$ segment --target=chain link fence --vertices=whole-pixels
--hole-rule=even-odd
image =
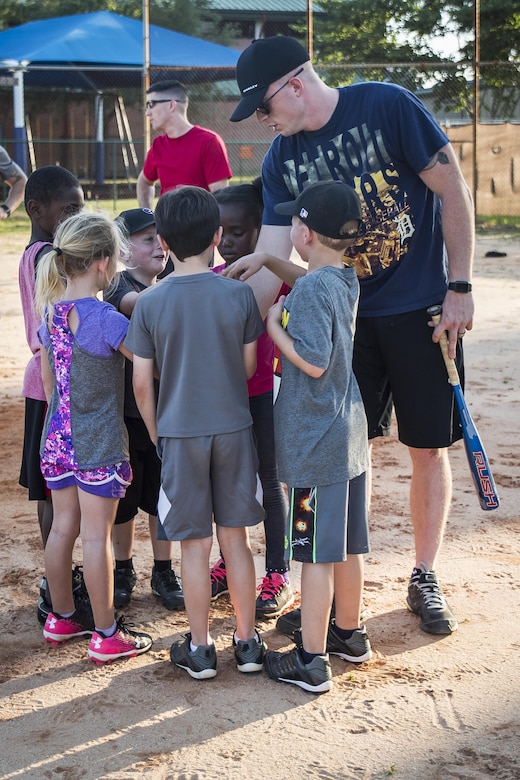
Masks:
[[[432,113],[445,131],[456,149],[465,176],[476,197],[478,217],[487,217],[520,218],[520,65],[509,63],[481,63],[479,67],[477,123],[475,117],[474,70],[450,63],[351,64],[331,67],[315,62],[315,67],[323,79],[331,86],[374,80],[399,84],[415,93]],[[117,71],[117,89],[102,92],[44,86],[25,87],[25,110],[29,172],[43,165],[58,163],[72,170],[81,180],[88,197],[123,199],[135,197],[135,184],[145,156],[145,122],[142,87],[137,85],[136,73]],[[272,131],[252,117],[240,123],[230,123],[229,118],[238,98],[233,69],[219,72],[219,81],[211,81],[212,74],[206,70],[178,73],[174,68],[150,71],[150,83],[167,78],[177,78],[187,84],[190,97],[188,116],[192,122],[215,130],[225,139],[235,180],[250,180],[259,175],[263,157],[272,139]],[[12,153],[13,91],[4,83],[0,88],[0,142]]]

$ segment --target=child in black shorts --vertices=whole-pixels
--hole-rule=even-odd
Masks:
[[[157,507],[160,485],[160,461],[137,407],[132,389],[132,362],[127,360],[125,366],[125,422],[129,436],[130,459],[134,479],[119,503],[112,535],[115,561],[114,590],[114,602],[116,607],[126,607],[138,582],[132,559],[135,519],[139,509],[147,513],[154,560],[151,576],[151,589],[167,609],[172,610],[185,607],[181,585],[172,567],[172,542],[158,539]],[[121,313],[130,318],[139,294],[154,284],[165,267],[164,253],[158,242],[155,226],[155,214],[148,208],[137,208],[123,211],[117,219],[128,236],[129,254],[124,260],[126,268],[117,274],[113,284],[104,294],[104,299],[114,305]]]

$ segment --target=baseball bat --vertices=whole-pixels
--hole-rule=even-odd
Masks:
[[[446,331],[444,331],[439,342],[448,373],[449,382],[452,386],[459,413],[467,458],[482,510],[490,511],[499,507],[499,499],[486,453],[484,447],[465,400],[460,383],[460,379],[455,362],[448,354],[448,341]],[[436,326],[440,321],[442,309],[440,305],[430,307],[427,311]]]

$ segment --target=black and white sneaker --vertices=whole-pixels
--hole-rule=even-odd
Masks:
[[[329,691],[332,686],[332,675],[328,654],[316,656],[309,664],[305,664],[297,646],[293,650],[283,653],[271,651],[266,653],[264,661],[264,666],[270,678],[278,681],[296,685],[309,692],[317,694]]]
[[[276,629],[281,633],[293,639],[294,632],[301,628],[301,608],[297,608],[280,616],[276,623]],[[362,601],[360,616],[360,624],[365,622],[368,612],[365,604]],[[335,605],[333,601],[330,616],[332,620],[335,616]]]
[[[452,633],[457,630],[458,624],[456,619],[441,591],[440,585],[434,571],[414,569],[408,588],[407,605],[410,611],[420,616],[420,628],[426,632],[439,635]]]
[[[326,649],[328,653],[341,657],[344,660],[353,663],[361,663],[368,660],[372,657],[372,652],[370,643],[365,626],[353,631],[351,637],[347,640],[342,639],[337,632],[335,621],[333,618],[329,624]]]
[[[82,568],[77,564],[72,571],[72,585],[75,608],[83,614],[94,627],[94,622],[88,592],[85,585]],[[46,576],[43,575],[40,582],[39,592],[39,596],[37,604],[37,615],[39,623],[44,626],[48,616],[53,610],[52,603]]]
[[[191,639],[191,633],[188,633],[183,640],[180,640],[173,643],[170,650],[170,658],[172,663],[180,668],[185,669],[192,678],[197,679],[209,679],[215,677],[217,673],[217,659],[215,645],[213,644],[206,646],[198,646],[195,651],[191,651],[190,647]]]
[[[236,640],[233,636],[233,644],[238,671],[245,673],[258,672],[263,669],[263,663],[267,647],[259,635],[258,631],[256,631],[256,636],[249,641]]]

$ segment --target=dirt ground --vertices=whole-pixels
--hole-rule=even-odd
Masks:
[[[406,584],[414,559],[408,504],[410,474],[407,452],[393,437],[375,444],[371,547],[366,563],[367,626],[375,657],[359,668],[332,657],[334,688],[319,698],[268,679],[266,675],[242,675],[236,670],[230,645],[234,626],[229,601],[223,596],[212,609],[212,629],[219,655],[219,673],[213,681],[195,681],[169,663],[170,643],[187,629],[185,613],[168,613],[151,593],[149,582],[152,558],[144,517],[138,523],[135,559],[140,581],[126,615],[154,635],[153,650],[139,658],[98,667],[87,660],[87,642],[78,639],[56,649],[44,642],[35,611],[43,560],[35,508],[18,485],[24,403],[19,396],[22,373],[29,354],[25,344],[17,283],[17,267],[24,240],[3,239],[0,321],[0,485],[0,624],[0,775],[4,780],[54,778],[65,780],[217,780],[265,780],[269,778],[336,780],[394,778],[520,779],[520,579],[519,575],[520,459],[517,450],[520,407],[520,243],[497,237],[478,241],[475,280],[477,311],[474,331],[466,336],[467,397],[490,459],[502,503],[498,511],[482,512],[473,488],[462,444],[451,449],[454,480],[453,504],[438,572],[461,627],[452,637],[435,638],[418,630],[418,618],[405,609]],[[270,620],[260,628],[272,649],[291,645]],[[263,570],[261,531],[252,535],[259,580]],[[487,250],[504,250],[506,257],[485,258]],[[299,568],[292,571],[293,587],[299,589]]]

